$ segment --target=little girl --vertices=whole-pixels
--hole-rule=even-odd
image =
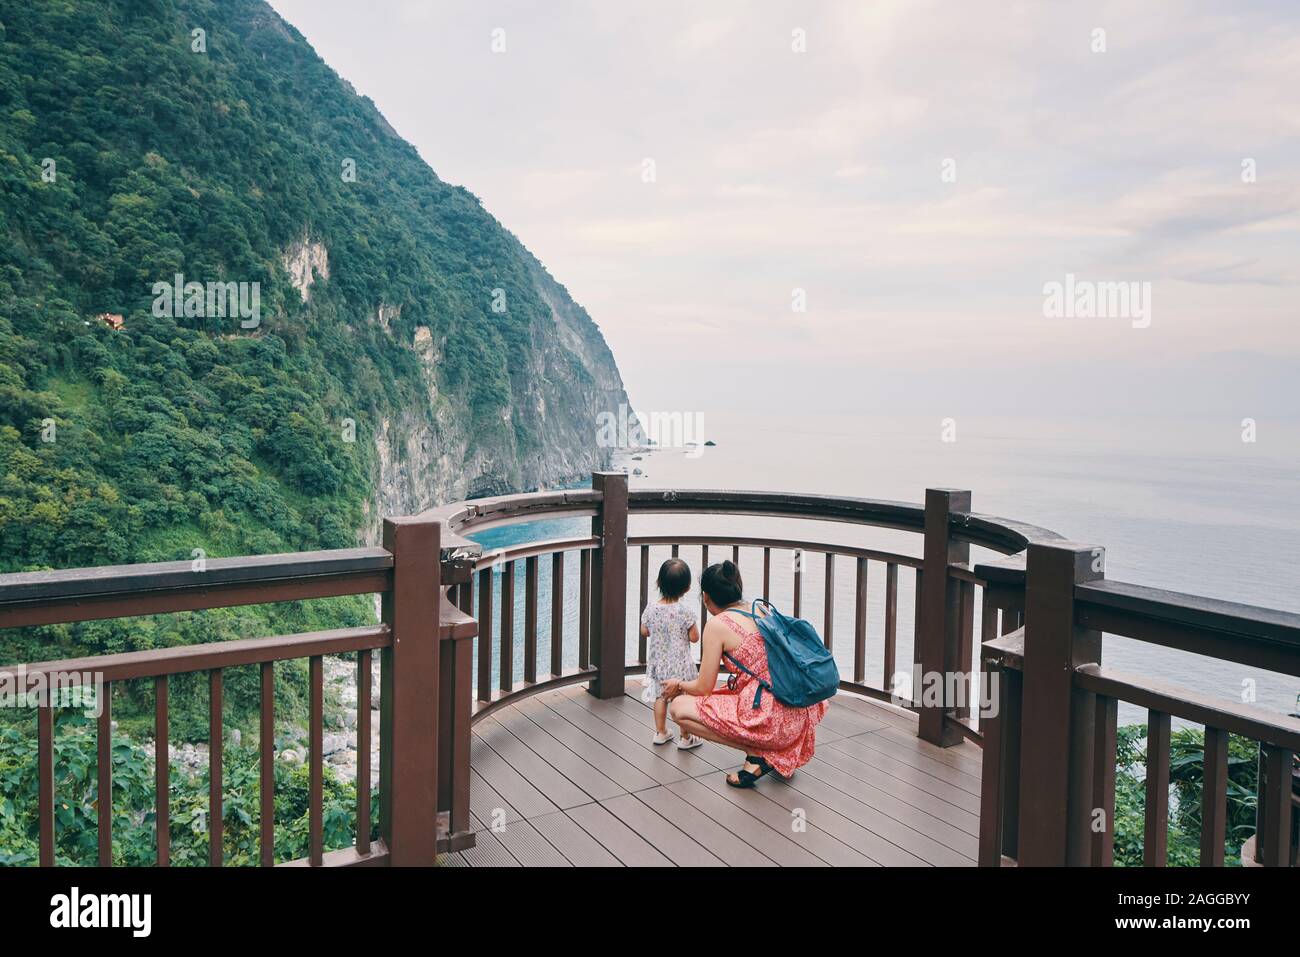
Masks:
[[[661,597],[659,601],[648,604],[641,617],[640,634],[647,637],[647,693],[654,697],[655,734],[653,745],[666,744],[672,737],[666,728],[668,703],[661,695],[660,683],[669,679],[693,681],[698,673],[690,651],[690,643],[698,642],[700,637],[695,613],[680,600],[691,588],[691,572],[686,563],[679,558],[672,558],[662,564],[656,582]],[[694,735],[679,735],[675,740],[678,749],[687,750],[700,746],[704,740]]]

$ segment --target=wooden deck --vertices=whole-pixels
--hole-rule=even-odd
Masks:
[[[817,732],[817,756],[787,783],[771,775],[749,792],[726,787],[723,772],[740,766],[740,754],[710,743],[690,752],[651,745],[652,712],[637,696],[641,679],[629,679],[627,697],[601,702],[577,687],[538,695],[485,717],[473,730],[471,804],[477,847],[441,859],[452,866],[972,866],[976,863],[981,751],[970,743],[942,750],[915,737],[916,718],[907,712],[848,694],[838,694]]]

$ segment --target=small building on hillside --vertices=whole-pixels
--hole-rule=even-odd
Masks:
[[[106,325],[115,330],[119,330],[123,328],[124,324],[124,317],[120,314],[102,313],[104,314],[98,314],[95,318]]]

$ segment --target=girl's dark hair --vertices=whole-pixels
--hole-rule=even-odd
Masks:
[[[711,565],[704,571],[700,581],[701,590],[718,606],[730,605],[740,600],[743,593],[743,582],[738,567],[730,561]]]
[[[661,565],[656,582],[659,591],[664,598],[673,599],[678,598],[690,590],[692,578],[690,570],[686,562],[678,558],[670,558]]]

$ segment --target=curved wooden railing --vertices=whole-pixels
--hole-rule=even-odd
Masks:
[[[734,535],[625,535],[628,518],[649,515],[736,515],[843,522],[863,527],[927,534],[927,521],[944,527],[929,534],[930,541],[946,540],[928,559],[941,586],[929,597],[939,626],[945,626],[950,592],[955,592],[961,608],[953,668],[960,661],[967,673],[980,667],[973,640],[975,591],[985,583],[961,567],[972,544],[1009,553],[1023,550],[1029,542],[1058,540],[1056,533],[1022,523],[964,512],[940,519],[937,509],[948,507],[950,493],[940,490],[928,507],[889,501],[820,495],[706,490],[627,490],[623,475],[597,476],[597,480],[619,485],[618,508],[608,508],[603,488],[521,494],[457,503],[424,514],[445,526],[449,546],[475,550],[466,536],[506,525],[562,518],[591,518],[592,537],[530,543],[475,556],[453,599],[466,614],[476,611],[480,629],[477,645],[476,719],[495,711],[505,702],[567,684],[601,681],[591,645],[593,602],[611,606],[614,623],[624,621],[627,600],[617,574],[593,589],[593,566],[606,559],[626,570],[630,551],[639,552],[639,611],[648,600],[650,548],[667,545],[675,557],[684,548],[699,548],[701,570],[709,563],[710,548],[727,550],[739,565],[742,549],[762,550],[762,588],[753,594],[773,599],[771,575],[773,551],[789,552],[793,569],[790,607],[797,616],[804,610],[804,569],[811,556],[824,563],[822,625],[827,647],[835,647],[835,576],[837,559],[853,562],[854,597],[851,677],[841,682],[844,690],[909,705],[910,691],[902,702],[894,685],[899,628],[898,601],[900,568],[913,572],[913,672],[920,670],[926,557],[816,540]],[[867,680],[867,603],[872,564],[882,566],[884,618],[879,682]],[[563,625],[565,554],[577,552],[579,581],[576,666],[565,666]],[[549,673],[538,669],[538,591],[543,582],[539,568],[550,557],[551,623]],[[926,722],[935,741],[951,743],[961,736],[978,739],[972,700],[964,716],[947,710]],[[626,626],[617,624],[610,642],[609,681],[645,670],[645,641],[641,639],[635,659],[627,659],[620,645]],[[516,583],[521,563],[524,592],[522,675],[515,675]],[[1014,610],[1017,595],[994,595],[982,606],[986,629],[997,621],[999,599]],[[623,530],[620,536],[602,534],[608,525]],[[499,567],[502,583],[494,589],[493,576]]]
[[[971,512],[968,491],[928,490],[925,505],[820,495],[704,490],[626,490],[625,478],[599,475],[593,489],[507,496],[454,504],[431,513],[456,537],[519,522],[565,517],[592,519],[593,536],[515,546],[476,559],[479,633],[476,719],[520,698],[566,684],[588,683],[597,696],[622,694],[623,678],[645,670],[644,638],[633,656],[625,652],[628,552],[639,557],[635,584],[639,609],[649,600],[650,548],[699,549],[701,570],[717,550],[753,573],[741,560],[742,549],[761,550],[762,586],[751,593],[771,599],[772,552],[792,552],[794,571],[789,606],[796,616],[804,613],[803,573],[809,555],[824,561],[821,625],[827,647],[836,646],[836,560],[853,562],[852,669],[841,689],[903,705],[918,713],[918,734],[943,747],[968,739],[984,748],[980,863],[1111,864],[1114,831],[1093,824],[1113,820],[1117,703],[1123,700],[1150,710],[1146,861],[1164,864],[1168,811],[1170,720],[1176,718],[1206,726],[1208,780],[1203,815],[1203,863],[1223,864],[1228,732],[1249,736],[1261,745],[1258,837],[1246,852],[1261,864],[1295,863],[1294,815],[1300,801],[1291,773],[1300,721],[1260,709],[1230,704],[1100,667],[1101,631],[1288,674],[1300,674],[1300,616],[1102,580],[1104,549],[1066,543],[1055,531]],[[829,521],[920,534],[921,556],[816,540],[712,534],[627,536],[628,516],[667,514],[751,516]],[[913,572],[913,686],[904,692],[897,685],[899,569]],[[872,565],[884,566],[884,612],[879,676],[867,677],[867,599]],[[577,666],[564,667],[564,554],[578,552]],[[540,563],[550,556],[551,568],[550,674],[539,671],[538,596]],[[522,561],[525,600],[521,681],[514,673],[515,576]],[[1082,576],[1074,591],[1052,593],[1052,575],[1066,559]],[[928,700],[920,683],[929,675],[957,678],[935,703]],[[980,716],[978,691],[984,672],[995,679],[992,706]],[[972,545],[1003,553],[999,560],[971,562]],[[500,612],[492,608],[493,569],[501,567]],[[468,614],[475,586],[459,585],[457,602]],[[1031,691],[1026,693],[1025,638],[1030,628]]]
[[[1113,817],[1117,701],[1150,709],[1146,861],[1164,863],[1171,717],[1206,725],[1203,863],[1222,863],[1227,734],[1244,734],[1261,743],[1258,835],[1248,856],[1266,864],[1294,864],[1293,755],[1300,750],[1300,721],[1244,705],[1235,706],[1101,666],[1102,631],[1292,675],[1300,675],[1300,616],[1105,581],[1103,549],[1066,542],[1050,530],[972,512],[969,491],[927,489],[924,505],[822,495],[704,490],[629,490],[624,473],[597,473],[590,489],[510,495],[458,503],[385,523],[383,548],[208,561],[201,571],[187,562],[0,576],[0,628],[365,593],[383,596],[382,622],[373,627],[31,665],[26,672],[94,671],[106,680],[154,679],[158,741],[166,742],[168,675],[207,671],[211,696],[213,864],[221,864],[221,671],[236,665],[261,665],[262,863],[274,863],[271,816],[274,660],[310,660],[311,843],[305,864],[432,863],[438,851],[472,844],[468,809],[470,725],[510,702],[559,686],[583,682],[600,698],[622,695],[627,677],[645,669],[645,642],[628,647],[630,602],[647,603],[652,549],[699,549],[702,566],[721,553],[740,563],[754,594],[774,599],[773,554],[791,555],[789,608],[804,614],[804,576],[810,557],[822,564],[821,625],[828,648],[853,632],[842,690],[898,703],[917,712],[918,735],[941,747],[971,740],[984,749],[980,837],[981,864],[1109,864],[1113,835],[1090,827],[1099,809],[1107,822]],[[356,846],[326,855],[321,844],[322,655],[351,652],[358,654],[359,738],[369,738],[370,655],[381,656],[380,840],[372,846],[368,800],[358,800]],[[689,535],[627,534],[630,517],[674,515],[799,519],[915,533],[919,555],[800,537],[761,537],[695,529]],[[469,535],[507,524],[555,518],[591,519],[591,534],[485,551]],[[39,714],[41,864],[54,863],[52,709],[46,702]],[[899,687],[900,583],[912,578],[911,686]],[[158,748],[158,863],[167,864],[167,757]],[[848,564],[853,582],[852,615],[839,623],[835,575]],[[100,861],[112,860],[111,804],[100,803]],[[872,582],[884,613],[879,635],[870,631],[867,610]],[[996,692],[990,709],[980,714],[975,692],[985,673]],[[100,760],[100,793],[112,794],[111,761]],[[101,756],[109,745],[111,720],[106,710],[98,726]],[[368,780],[368,747],[360,746],[358,780]],[[972,546],[1000,554],[996,560],[972,560]],[[540,634],[539,611],[549,601],[550,630]],[[522,577],[522,627],[517,635],[517,579]],[[869,651],[878,648],[880,668],[868,675]],[[928,676],[940,677],[938,695],[927,694]],[[566,627],[567,611],[577,610],[572,634]]]

